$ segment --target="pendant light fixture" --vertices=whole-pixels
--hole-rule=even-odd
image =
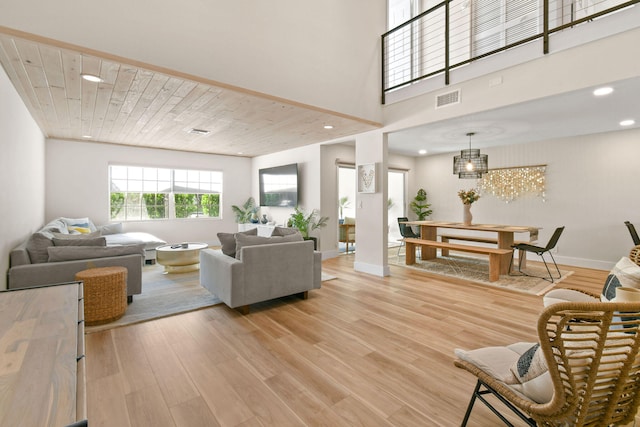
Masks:
[[[464,179],[478,179],[482,177],[482,174],[488,172],[488,156],[480,154],[480,149],[471,149],[471,137],[476,134],[473,131],[466,134],[469,138],[469,149],[465,149],[461,150],[460,155],[454,156],[453,163],[453,173],[458,175],[459,178]]]

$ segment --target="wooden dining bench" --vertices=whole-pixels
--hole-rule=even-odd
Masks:
[[[441,241],[448,244],[450,240],[475,242],[477,243],[496,244],[497,246],[498,239],[494,237],[478,236],[469,236],[455,235],[441,234],[440,237]],[[449,255],[448,249],[443,248],[441,253],[443,257]],[[529,241],[514,241],[514,245],[522,243],[532,243]],[[519,251],[519,256],[524,256],[523,251]]]
[[[416,259],[415,250],[417,246],[430,247],[448,250],[452,250],[472,253],[489,255],[489,281],[493,282],[498,280],[502,270],[502,259],[507,255],[511,254],[513,250],[488,247],[455,244],[444,242],[413,238],[405,238],[406,250],[406,265],[415,264]],[[508,271],[508,266],[505,267]]]

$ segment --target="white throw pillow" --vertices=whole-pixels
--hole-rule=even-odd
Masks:
[[[106,224],[98,227],[98,228],[101,232],[102,235],[104,235],[119,234],[123,232],[123,224],[121,223],[113,223],[111,224]]]
[[[636,288],[640,288],[640,267],[627,257],[622,257],[610,272],[605,282],[602,292],[601,301],[605,302],[614,299],[616,290],[620,286]]]
[[[553,384],[543,356],[537,344],[521,342],[503,347],[487,347],[468,351],[456,349],[455,354],[461,359],[473,364],[485,372],[526,397],[538,403],[547,403],[553,396]],[[518,371],[518,365],[522,368]]]

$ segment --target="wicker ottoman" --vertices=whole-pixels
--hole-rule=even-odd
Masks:
[[[84,283],[84,306],[85,324],[89,326],[108,323],[116,320],[123,316],[126,310],[127,302],[127,269],[124,267],[103,267],[99,268],[93,268],[81,271],[75,275],[75,279]]]

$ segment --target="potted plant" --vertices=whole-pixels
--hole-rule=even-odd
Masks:
[[[257,220],[257,213],[261,207],[255,205],[255,201],[253,197],[249,197],[245,203],[241,207],[236,205],[232,205],[231,208],[235,215],[236,223],[240,224],[249,223],[253,220]]]
[[[420,221],[424,220],[431,215],[432,211],[433,210],[429,209],[431,205],[427,201],[427,192],[423,189],[419,189],[416,195],[413,200],[410,204],[410,208]]]
[[[349,207],[350,205],[349,196],[344,196],[339,199],[339,223],[343,223],[344,221],[343,210]]]
[[[329,219],[329,217],[321,216],[318,210],[314,209],[308,214],[303,211],[300,207],[296,206],[294,213],[292,213],[288,222],[290,226],[298,229],[305,240],[314,240],[314,248],[317,249],[317,239],[309,236],[311,232],[319,228],[326,226]]]

